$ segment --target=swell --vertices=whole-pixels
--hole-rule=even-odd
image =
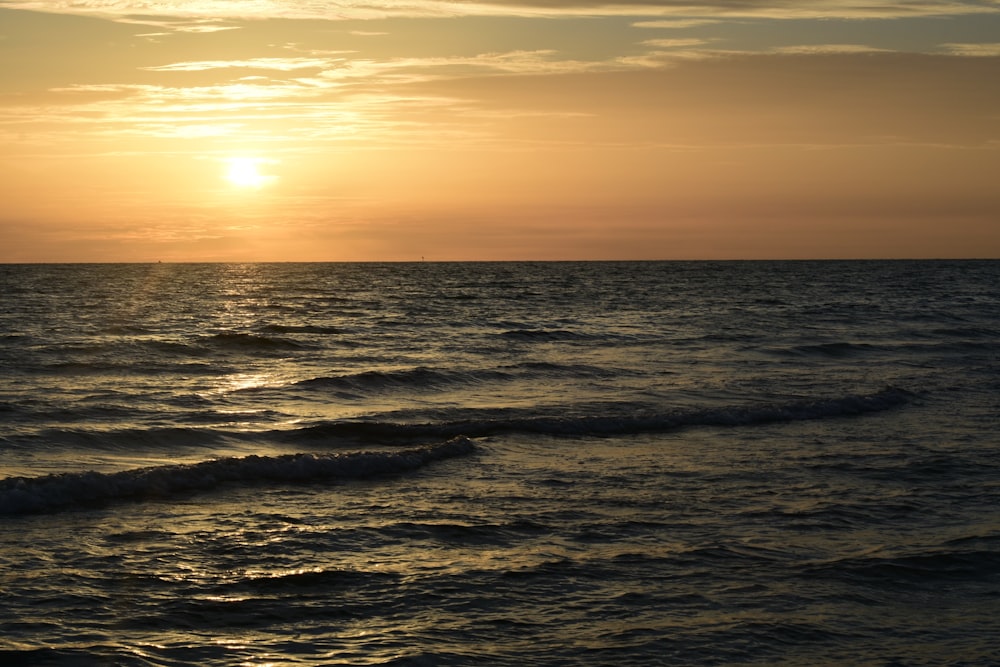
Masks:
[[[390,371],[369,371],[339,376],[324,376],[312,378],[295,383],[294,387],[301,390],[314,391],[320,390],[333,391],[386,391],[394,389],[406,389],[414,387],[429,388],[444,388],[448,386],[465,384],[499,378],[497,374],[480,371],[475,373],[468,373],[434,370],[423,366],[411,369]]]
[[[251,350],[294,350],[312,347],[294,338],[276,334],[314,332],[322,330],[316,327],[281,327],[270,325],[263,328],[264,333],[254,333],[234,331],[227,331],[211,334],[174,338],[144,334],[125,335],[120,333],[106,332],[84,343],[58,346],[59,354],[71,353],[80,355],[97,354],[104,352],[127,353],[154,353],[181,356],[203,355],[210,352],[222,350],[246,351]]]
[[[404,369],[386,370],[373,370],[339,375],[319,376],[298,381],[290,386],[298,391],[360,394],[416,390],[444,390],[483,383],[523,380],[542,380],[562,378],[583,378],[602,377],[627,371],[614,371],[581,364],[569,365],[541,362],[527,362],[520,364],[503,366],[491,369],[447,370],[422,366]],[[250,393],[268,391],[274,388],[253,387],[237,390]]]
[[[89,472],[56,474],[39,477],[16,477],[0,480],[0,514],[23,514],[55,511],[71,507],[106,504],[113,501],[159,499],[194,491],[208,491],[224,485],[249,485],[265,483],[295,483],[355,479],[412,471],[435,461],[465,455],[474,451],[474,444],[468,438],[455,438],[438,445],[388,452],[356,452],[330,455],[305,453],[276,456],[255,456],[223,458],[196,463],[148,467],[112,473]]]
[[[19,443],[21,447],[72,448],[112,451],[170,450],[179,447],[192,447],[214,445],[228,437],[236,437],[240,435],[209,428],[196,428],[176,426],[164,427],[104,429],[84,428],[47,428],[32,433],[10,438],[10,443]]]
[[[284,350],[295,350],[309,347],[294,340],[280,336],[263,335],[237,332],[226,332],[212,335],[205,340],[212,347],[233,350],[257,350],[261,351]]]
[[[446,439],[459,436],[480,437],[508,434],[523,434],[556,437],[596,437],[665,432],[697,427],[733,427],[782,422],[849,417],[892,409],[908,403],[914,395],[900,388],[887,388],[877,393],[809,401],[656,412],[625,406],[606,404],[593,408],[598,414],[541,414],[531,409],[445,410],[424,422],[380,418],[322,421],[289,429],[246,431],[232,428],[232,423],[248,418],[258,423],[279,420],[282,414],[271,410],[223,413],[203,408],[188,412],[178,425],[122,428],[57,427],[13,435],[0,440],[0,446],[28,448],[39,446],[108,451],[160,451],[186,447],[212,446],[228,440],[252,441],[260,439],[290,443],[323,441],[325,446],[350,443],[393,442],[402,443]],[[362,389],[350,384],[365,383],[368,393],[375,393],[372,383],[386,390],[415,377],[406,373],[385,375],[366,373],[345,378],[321,378],[305,382],[304,389]],[[433,371],[421,371],[415,375],[428,378],[430,388],[442,389],[459,379]],[[108,422],[123,406],[108,413],[88,408],[67,415],[92,422],[103,416]],[[17,405],[0,406],[13,419]],[[265,391],[256,388],[240,391]]]
[[[853,343],[842,341],[840,342],[833,342],[809,344],[796,346],[788,350],[781,351],[791,355],[813,356],[841,358],[854,356],[875,349],[873,345],[865,343]]]
[[[529,343],[538,343],[561,342],[569,343],[576,342],[609,342],[614,341],[633,342],[641,340],[640,337],[605,331],[599,333],[577,331],[559,328],[515,328],[493,334],[494,337],[512,342]]]
[[[268,324],[259,329],[266,334],[305,334],[328,335],[335,335],[347,333],[347,330],[341,327],[314,325],[294,325]]]
[[[970,334],[963,338],[919,339],[905,342],[857,343],[845,341],[805,344],[781,348],[764,348],[764,352],[781,357],[791,357],[843,359],[856,358],[871,354],[896,354],[917,355],[941,353],[991,352],[1000,349],[1000,338],[982,333]]]
[[[453,437],[457,436],[480,437],[514,433],[574,437],[623,435],[674,431],[682,428],[719,426],[733,427],[785,422],[847,417],[888,410],[905,405],[914,395],[903,389],[889,387],[876,393],[860,395],[848,395],[837,398],[770,405],[736,406],[699,410],[646,414],[557,416],[522,415],[516,411],[486,414],[480,418],[426,423],[405,423],[385,421],[334,421],[322,422],[290,431],[272,432],[274,437],[285,440],[344,439],[350,440],[383,439],[398,440]]]
[[[995,578],[1000,572],[1000,554],[994,549],[964,549],[951,547],[934,549],[913,553],[893,555],[873,554],[846,558],[824,563],[812,564],[804,569],[806,574],[883,587],[933,587],[961,580],[984,581]]]

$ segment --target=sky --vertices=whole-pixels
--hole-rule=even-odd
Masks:
[[[1000,0],[703,0],[0,0],[0,262],[556,260],[595,259],[923,258],[1000,257]]]

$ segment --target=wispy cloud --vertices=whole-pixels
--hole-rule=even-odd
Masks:
[[[948,43],[941,45],[944,50],[954,55],[974,57],[995,57],[1000,56],[1000,43]]]
[[[665,33],[671,36],[635,41],[636,32],[617,21],[619,46],[593,54],[584,47],[570,53],[564,40],[555,48],[526,48],[457,55],[427,55],[453,52],[451,43],[439,49],[421,45],[422,56],[405,56],[382,40],[368,52],[347,37],[352,30],[322,30],[323,39],[290,46],[285,33],[261,49],[261,58],[243,47],[242,34],[190,38],[190,42],[238,43],[238,58],[217,58],[223,47],[172,51],[147,44],[139,67],[125,67],[104,75],[119,83],[53,85],[34,99],[0,109],[0,138],[22,146],[59,133],[75,141],[109,141],[123,137],[153,142],[170,139],[271,142],[311,151],[309,144],[327,142],[380,145],[434,145],[447,136],[457,144],[516,143],[512,137],[530,125],[545,129],[529,136],[540,143],[573,124],[583,127],[583,119],[600,117],[597,101],[615,95],[575,89],[554,107],[536,101],[552,96],[541,84],[566,79],[627,78],[630,73],[655,75],[673,65],[712,66],[708,73],[719,78],[721,89],[744,87],[745,77],[724,78],[722,70],[744,71],[767,80],[762,67],[738,69],[755,54],[781,54],[783,62],[837,61],[838,65],[822,72],[833,81],[844,77],[839,62],[860,81],[868,77],[864,55],[884,50],[873,45],[832,42],[786,46],[736,44],[728,39],[687,37],[688,33]],[[740,11],[777,9],[777,2],[718,0],[713,5],[675,4],[650,9]],[[491,101],[480,92],[504,78],[514,86],[539,85],[536,99],[514,96],[509,100]],[[938,47],[950,55],[1000,56],[1000,44],[948,43]],[[189,3],[175,2],[156,3],[158,10],[180,11],[191,6],[223,5],[243,11],[275,4],[265,2]],[[49,7],[96,10],[98,6],[137,10],[137,2],[48,2]],[[642,21],[631,25],[650,29],[707,26],[712,19]],[[706,109],[745,110],[760,102],[753,96],[730,104],[706,104]],[[288,1],[290,7],[321,13],[329,3]],[[827,0],[809,6],[847,9],[855,3]],[[496,126],[514,118],[527,121],[506,134]],[[594,142],[599,133],[582,131],[567,141]],[[618,97],[644,97],[645,87],[626,88]],[[322,51],[309,48],[347,45],[359,51]],[[410,26],[391,26],[404,44]],[[672,116],[667,115],[648,122],[652,132]],[[147,23],[150,8],[143,8],[144,16],[132,16],[129,21]],[[704,96],[701,86],[687,81],[689,88]],[[631,108],[619,117],[632,119],[637,112]],[[966,67],[990,63],[965,59]],[[345,43],[328,40],[334,31]],[[705,114],[690,114],[700,124]],[[709,131],[699,141],[714,141]],[[813,76],[794,72],[806,82]],[[774,74],[782,82],[786,70]],[[960,60],[938,54],[941,60]],[[768,130],[780,136],[783,128]]]
[[[848,54],[881,53],[888,52],[889,50],[866,45],[854,44],[815,44],[811,45],[798,45],[773,48],[769,53],[788,54]]]
[[[656,39],[644,40],[641,44],[658,48],[670,49],[679,48],[688,48],[707,44],[708,40],[693,38],[689,39]]]
[[[140,69],[152,71],[202,71],[215,69],[242,68],[284,71],[291,71],[301,69],[321,69],[330,65],[330,61],[326,59],[300,58],[257,58],[242,60],[226,60],[179,62],[166,65],[145,67]]]
[[[642,21],[633,23],[632,26],[638,28],[663,29],[686,29],[719,23],[721,21],[714,19],[674,19],[672,20],[664,20]]]
[[[247,68],[289,72],[313,68],[313,73],[284,80],[255,75],[209,85],[165,85],[153,83],[79,84],[51,88],[44,103],[0,108],[0,138],[21,146],[55,144],[54,136],[76,151],[81,141],[90,144],[112,141],[190,139],[255,141],[304,148],[316,142],[350,142],[362,146],[377,137],[379,144],[436,145],[447,137],[464,142],[485,140],[490,134],[482,127],[500,117],[552,114],[528,109],[510,109],[493,113],[476,105],[475,101],[451,94],[419,94],[405,88],[414,84],[457,78],[506,74],[561,74],[595,70],[608,64],[559,59],[552,51],[515,51],[469,57],[401,58],[380,60],[355,58],[268,58],[226,61],[195,61],[143,68],[154,73],[185,72]],[[163,148],[150,143],[148,150],[159,151]]]
[[[156,36],[161,34],[178,33],[212,33],[240,29],[237,25],[226,24],[224,18],[194,18],[183,15],[174,16],[170,15],[157,16],[131,15],[120,16],[112,14],[116,21],[120,23],[150,26],[165,30],[169,33],[151,33],[137,36]],[[54,13],[90,13],[88,12],[60,12],[55,9],[48,9]],[[1,6],[4,0],[0,0]]]
[[[603,16],[666,17],[700,20],[718,17],[811,18],[876,18],[962,15],[1000,11],[996,2],[968,0],[912,0],[904,3],[896,0],[819,0],[807,3],[782,0],[715,0],[666,2],[662,0],[486,0],[467,2],[436,0],[343,0],[333,3],[305,0],[167,0],[153,3],[143,0],[5,0],[4,7],[59,13],[86,14],[116,17],[125,21],[136,15],[173,17],[249,19],[270,18],[305,19],[370,19],[400,16]]]

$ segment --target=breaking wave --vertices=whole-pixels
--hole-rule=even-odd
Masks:
[[[469,454],[476,448],[470,439],[459,437],[438,445],[386,452],[358,452],[338,454],[318,454],[304,453],[276,456],[230,457],[196,463],[148,467],[112,473],[89,472],[56,474],[37,477],[16,477],[0,480],[0,514],[23,514],[53,511],[76,506],[98,505],[119,500],[160,499],[187,492],[211,490],[226,484],[239,485],[356,479],[415,470],[435,461]]]
[[[274,432],[275,437],[292,440],[335,439],[393,439],[397,440],[452,437],[460,435],[476,437],[513,433],[576,437],[595,436],[612,436],[647,433],[667,432],[689,427],[710,426],[740,426],[854,416],[891,409],[909,402],[914,395],[903,389],[890,387],[876,393],[861,395],[849,395],[838,398],[797,402],[775,405],[739,406],[655,414],[576,416],[521,415],[516,411],[478,418],[428,423],[405,423],[385,421],[328,421],[302,427],[290,432]]]

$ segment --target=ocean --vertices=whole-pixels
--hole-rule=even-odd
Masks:
[[[998,665],[1000,650],[1000,261],[750,261],[696,262],[2,265],[0,276],[0,665],[193,665]]]

